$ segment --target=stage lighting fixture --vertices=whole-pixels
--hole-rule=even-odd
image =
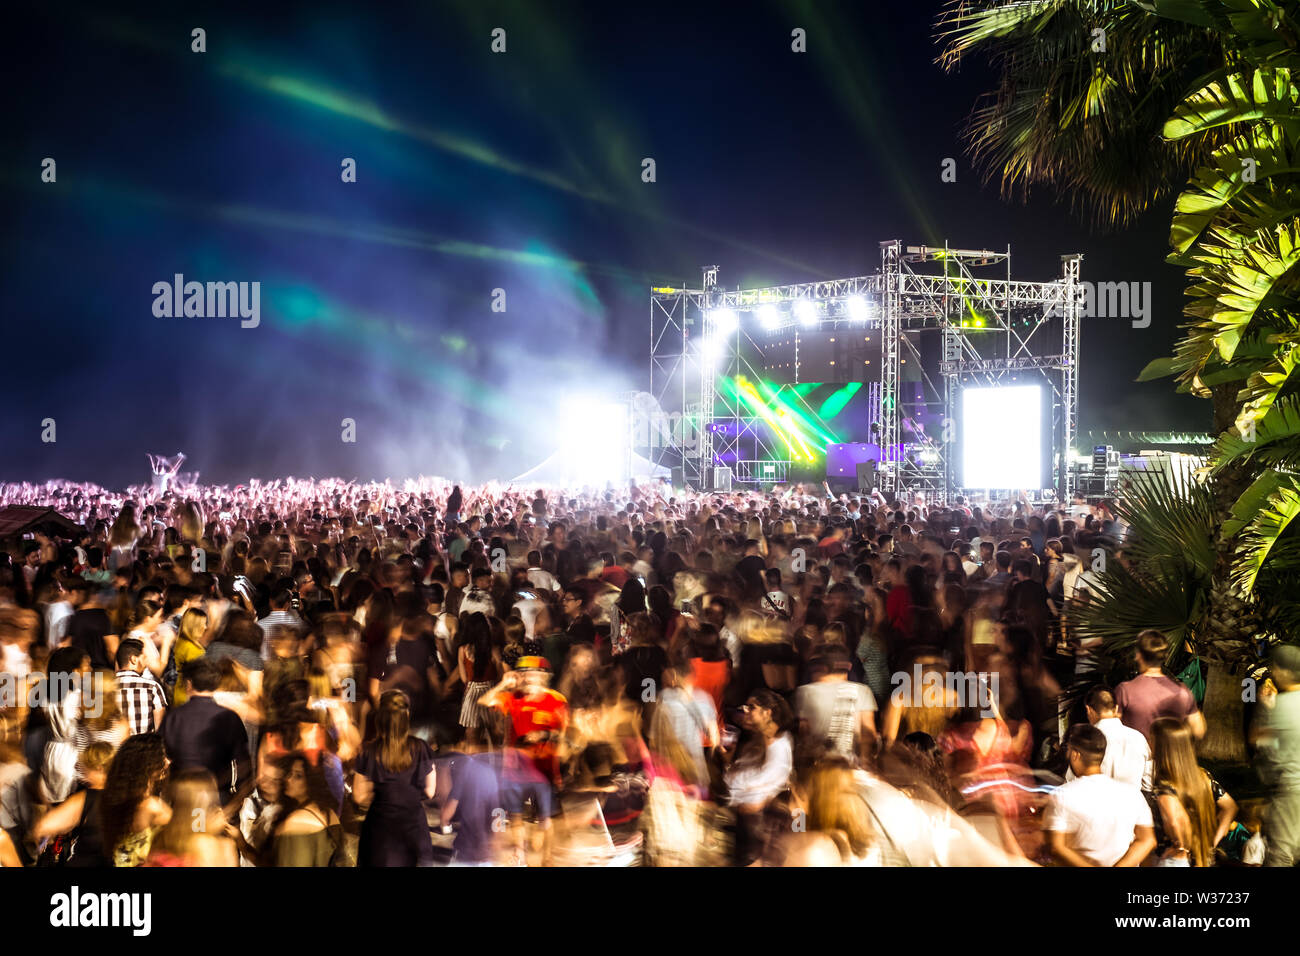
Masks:
[[[735,332],[739,324],[737,313],[731,308],[718,308],[710,311],[709,318],[715,334],[726,335]]]
[[[757,314],[763,329],[767,331],[775,331],[780,327],[781,321],[781,314],[776,305],[768,303],[759,307]]]
[[[998,490],[1041,489],[1044,485],[1044,457],[1042,451],[1043,402],[1042,385],[1018,385],[994,387],[965,387],[962,392],[962,416],[960,437],[962,472],[961,484],[964,488]]]
[[[700,340],[700,357],[703,364],[709,368],[715,368],[724,360],[728,353],[728,335],[715,334]]]
[[[870,317],[870,307],[865,297],[858,295],[849,297],[846,301],[846,310],[850,319],[856,322],[866,322]]]
[[[802,299],[795,302],[793,309],[795,315],[804,327],[816,327],[819,321],[817,304],[811,300]]]

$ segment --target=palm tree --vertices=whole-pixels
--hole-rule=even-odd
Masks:
[[[1114,661],[1140,627],[1161,627],[1209,665],[1206,707],[1212,728],[1236,728],[1242,699],[1236,677],[1259,663],[1262,641],[1292,638],[1300,621],[1300,602],[1286,583],[1300,565],[1300,404],[1300,267],[1300,60],[1294,7],[1271,0],[1190,0],[969,2],[952,0],[938,23],[947,44],[939,60],[951,69],[967,51],[984,52],[1000,70],[1000,87],[971,115],[967,142],[989,176],[1000,175],[1004,192],[1026,192],[1031,185],[1054,183],[1102,224],[1120,225],[1169,195],[1174,182],[1187,181],[1175,204],[1169,261],[1188,273],[1187,324],[1173,356],[1150,363],[1141,379],[1174,375],[1181,390],[1211,399],[1217,442],[1205,483],[1168,496],[1143,481],[1127,489],[1126,517],[1137,533],[1127,555],[1107,568],[1098,601],[1079,613],[1081,630],[1105,638],[1108,659]],[[1240,735],[1212,736],[1202,749],[1209,756],[1243,757]]]

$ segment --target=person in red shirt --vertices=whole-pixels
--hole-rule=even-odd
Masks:
[[[559,743],[568,723],[568,706],[566,698],[549,687],[549,664],[544,657],[530,655],[520,657],[514,670],[507,673],[499,684],[479,699],[479,704],[501,712],[507,719],[509,744],[504,752],[501,792],[505,810],[513,822],[516,863],[522,866],[527,860],[522,816],[525,804],[530,798],[535,807],[542,836],[542,857],[544,864],[549,860],[552,847],[551,819],[556,805],[553,789],[560,784]]]
[[[601,556],[605,566],[600,576],[605,582],[619,589],[623,589],[631,576],[629,570],[621,564],[615,563],[614,554],[605,551]]]
[[[550,666],[544,657],[524,656],[517,661],[515,670],[507,672],[499,684],[480,698],[480,704],[503,713],[508,719],[510,745],[523,752],[548,781],[558,785],[560,781],[558,744],[568,725],[569,708],[565,696],[549,688]]]
[[[840,525],[830,529],[828,535],[819,541],[818,546],[824,558],[830,559],[844,552],[843,541],[846,535],[846,529]]]

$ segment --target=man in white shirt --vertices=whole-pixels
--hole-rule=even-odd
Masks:
[[[1050,799],[1045,822],[1052,854],[1064,866],[1137,867],[1156,846],[1151,808],[1140,791],[1103,773],[1101,768],[1106,749],[1106,735],[1096,727],[1086,724],[1075,724],[1069,731],[1066,744],[1070,768],[1076,778],[1057,789]]]
[[[527,580],[536,589],[544,592],[549,591],[553,592],[561,590],[560,584],[550,572],[541,567],[542,559],[540,551],[531,549],[526,556],[528,567],[525,572]]]
[[[69,592],[64,589],[60,583],[56,582],[58,586],[58,598],[48,604],[45,611],[46,643],[48,647],[53,648],[59,647],[66,635],[67,627],[76,609],[69,599]]]
[[[1113,693],[1107,688],[1098,686],[1090,692],[1086,701],[1086,710],[1089,723],[1101,731],[1106,739],[1106,747],[1101,766],[1102,773],[1139,790],[1149,790],[1151,786],[1152,755],[1149,743],[1142,733],[1127,726],[1121,721]],[[1072,770],[1065,775],[1067,781],[1075,778]]]

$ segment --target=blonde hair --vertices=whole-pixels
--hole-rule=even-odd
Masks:
[[[198,504],[192,501],[186,501],[179,509],[177,516],[180,535],[182,541],[198,543],[202,540],[205,524],[204,515]]]
[[[106,741],[96,741],[85,748],[79,756],[78,761],[82,769],[90,772],[101,771],[106,773],[115,753],[115,747]]]
[[[839,758],[826,758],[810,771],[807,782],[808,826],[811,830],[825,832],[832,836],[842,835],[854,855],[861,858],[874,843],[875,835],[869,808],[857,790],[853,769],[847,761]]]
[[[191,855],[206,832],[208,818],[220,805],[215,778],[207,770],[188,770],[173,776],[168,787],[168,802],[173,810],[170,820],[153,839],[151,852],[161,851],[183,858]]]
[[[208,621],[206,612],[197,608],[191,608],[186,611],[180,622],[180,637],[202,646],[202,636],[206,632]]]
[[[111,527],[108,538],[109,545],[114,547],[125,546],[133,546],[145,532],[136,522],[134,505],[128,503],[123,506]]]

